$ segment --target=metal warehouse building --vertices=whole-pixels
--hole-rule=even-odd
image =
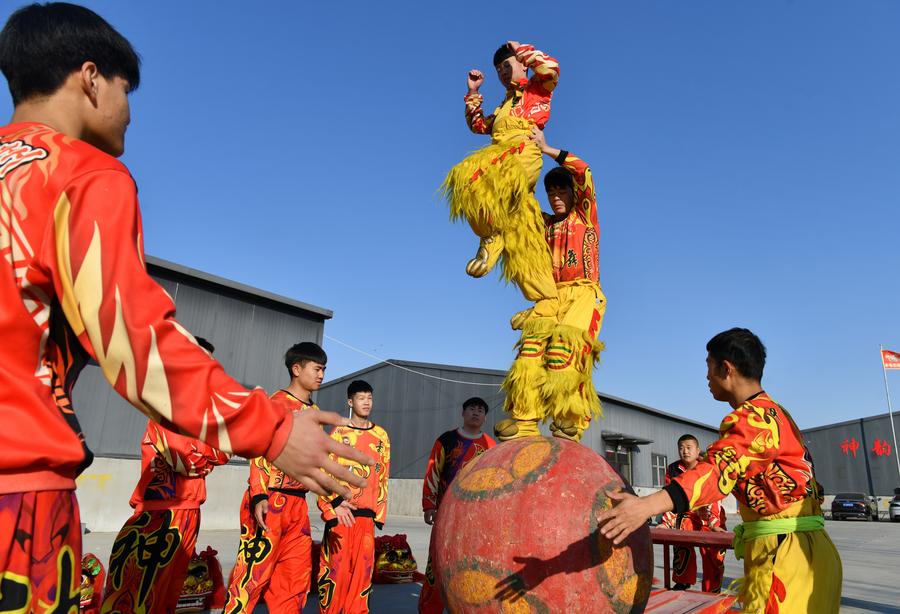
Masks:
[[[391,476],[398,479],[421,480],[424,475],[430,450],[436,438],[443,432],[461,426],[461,402],[472,396],[483,397],[490,407],[484,431],[492,433],[494,423],[503,418],[504,393],[499,389],[506,371],[394,360],[377,364],[326,383],[318,393],[317,402],[323,409],[346,408],[346,388],[353,379],[364,379],[373,386],[375,402],[371,419],[386,429],[391,439]],[[695,434],[704,449],[717,438],[717,429],[705,424],[676,416],[623,399],[601,394],[604,416],[592,423],[582,442],[602,455],[639,489],[662,487],[666,464],[677,459],[677,438],[686,433]]]
[[[888,414],[884,414],[802,430],[803,435],[814,460],[817,477],[828,495],[840,492],[863,492],[877,497],[886,498],[892,496],[894,489],[900,487],[900,473],[897,462],[898,451],[894,448],[891,425]],[[894,416],[894,428],[900,432],[900,417]]]

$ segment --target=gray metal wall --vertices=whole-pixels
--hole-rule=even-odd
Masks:
[[[287,348],[299,341],[313,341],[321,343],[325,318],[268,300],[157,266],[148,266],[150,273],[175,300],[178,320],[195,335],[207,338],[216,348],[215,356],[232,376],[246,386],[260,386],[270,392],[289,383],[282,357]],[[114,392],[104,379],[98,366],[92,364],[85,368],[74,389],[73,402],[88,444],[96,456],[138,458],[140,440],[146,427],[146,418]]]
[[[900,487],[897,463],[897,451],[894,447],[889,419],[886,414],[802,431],[815,463],[816,475],[828,495],[840,492],[865,492],[875,496],[891,496],[894,488]],[[888,443],[891,453],[878,455],[874,450],[877,441]],[[900,416],[894,416],[894,427],[900,432]],[[849,447],[855,439],[858,445],[855,456]],[[842,447],[845,441],[849,445],[846,454]]]
[[[488,387],[437,380],[388,365],[377,365],[324,384],[317,394],[317,403],[323,409],[347,414],[346,387],[354,379],[364,379],[373,386],[375,401],[372,420],[386,429],[391,439],[391,478],[422,478],[425,472],[428,455],[436,438],[443,432],[461,426],[461,403],[472,395],[485,398],[490,407],[484,430],[492,434],[494,423],[504,418],[502,409],[505,396],[499,387],[505,375],[503,371],[392,361],[399,365],[428,375],[460,381],[493,384]],[[654,443],[633,448],[633,480],[635,486],[651,486],[652,452],[666,455],[669,463],[677,457],[677,438],[684,433],[694,433],[704,447],[716,438],[716,429],[643,410],[607,398],[603,401],[605,417],[594,423],[585,436],[584,442],[603,456],[602,430],[652,439]]]

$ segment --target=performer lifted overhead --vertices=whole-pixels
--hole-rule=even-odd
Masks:
[[[560,165],[547,173],[543,182],[553,214],[544,214],[545,244],[552,256],[552,275],[559,298],[559,310],[556,318],[537,316],[530,309],[513,317],[513,327],[522,329],[517,356],[503,384],[506,394],[506,410],[511,417],[496,424],[495,432],[501,440],[539,434],[537,423],[551,417],[551,430],[555,436],[579,440],[592,417],[601,413],[600,403],[592,379],[593,367],[603,346],[597,339],[606,309],[606,299],[599,284],[599,227],[595,190],[591,170],[585,162],[571,153],[548,145],[541,129],[534,127],[530,138],[540,152],[554,159]]]
[[[549,118],[551,97],[559,78],[559,66],[555,60],[530,46],[510,41],[494,52],[494,63],[499,79],[507,91],[503,101],[493,114],[485,117],[482,110],[483,97],[479,92],[485,76],[477,69],[468,73],[468,92],[465,98],[467,123],[474,133],[492,135],[492,144],[471,154],[450,171],[442,186],[449,201],[452,220],[464,217],[481,240],[477,255],[467,264],[466,272],[473,277],[482,277],[490,271],[501,257],[504,277],[518,285],[526,299],[536,302],[534,316],[555,317],[557,309],[557,294],[550,269],[550,257],[542,238],[543,229],[539,207],[532,194],[541,171],[541,153],[529,139],[532,126],[543,128]],[[528,78],[528,70],[533,70],[533,77]]]
[[[327,438],[319,425],[347,422],[336,415],[293,416],[268,400],[261,390],[249,391],[229,376],[176,320],[173,301],[145,271],[142,233],[136,186],[126,167],[114,158],[122,154],[130,115],[128,95],[140,82],[139,58],[130,43],[93,11],[67,3],[32,4],[14,12],[0,34],[0,68],[7,80],[15,108],[11,124],[0,128],[0,338],[4,342],[0,386],[0,450],[0,549],[4,607],[16,611],[69,611],[79,603],[80,519],[74,492],[76,476],[92,462],[69,397],[81,370],[90,360],[96,361],[110,385],[149,418],[224,452],[278,459],[280,467],[317,492],[350,493],[328,474],[358,485],[366,483],[326,456],[329,451],[366,464],[374,462],[358,451]]]
[[[671,510],[679,514],[723,499],[731,492],[738,501],[743,523],[735,528],[735,555],[744,559],[745,576],[739,597],[743,613],[764,614],[807,612],[838,614],[840,604],[842,569],[840,556],[825,530],[812,461],[799,430],[788,412],[769,397],[761,387],[766,351],[759,338],[747,329],[735,328],[716,335],[707,343],[707,378],[713,398],[726,402],[734,409],[720,424],[720,439],[709,446],[707,458],[674,478],[662,491],[641,498],[625,493],[608,493],[618,504],[597,514],[602,534],[618,545],[651,517]]]

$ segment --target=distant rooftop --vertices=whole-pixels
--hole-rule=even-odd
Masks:
[[[221,289],[225,289],[231,292],[282,307],[300,311],[307,315],[319,320],[325,320],[333,318],[333,311],[328,309],[265,291],[260,289],[159,258],[147,256],[146,260],[149,273],[154,274],[171,275],[187,277]]]
[[[502,378],[506,377],[506,370],[468,367],[435,363],[428,363],[394,359],[389,359],[327,382],[322,386],[330,386],[360,377],[364,374],[383,367],[392,365],[401,369],[428,369],[450,371],[462,374],[482,375]],[[601,401],[608,401],[649,414],[658,416],[690,425],[718,431],[718,428],[701,422],[666,412],[622,398],[597,391]]]

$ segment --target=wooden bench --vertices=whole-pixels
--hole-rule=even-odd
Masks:
[[[651,530],[652,543],[663,545],[664,588],[654,589],[651,593],[645,612],[656,614],[720,614],[728,611],[736,602],[736,596],[690,590],[671,591],[671,567],[670,546],[683,546],[687,547],[712,546],[731,550],[734,536],[733,532],[687,531],[654,526]]]

